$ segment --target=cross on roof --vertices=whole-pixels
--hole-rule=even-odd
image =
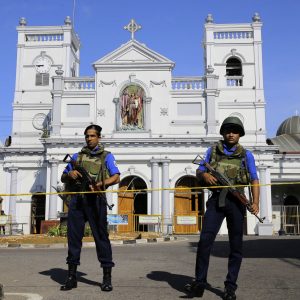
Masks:
[[[124,29],[129,31],[130,33],[131,31],[131,39],[134,39],[134,33],[138,30],[142,28],[141,26],[136,23],[134,19],[131,19],[131,20],[128,25],[124,26]]]

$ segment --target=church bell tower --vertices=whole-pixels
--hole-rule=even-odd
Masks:
[[[261,33],[262,23],[259,14],[255,12],[251,23],[235,24],[215,24],[211,13],[206,18],[204,37],[203,43],[205,68],[212,69],[214,75],[218,76],[218,88],[220,92],[217,102],[218,112],[216,120],[219,126],[227,116],[232,115],[239,117],[244,124],[246,131],[246,140],[252,143],[265,143],[266,128],[265,121],[265,105],[263,79],[262,50],[262,38]]]
[[[74,77],[79,76],[79,57],[80,41],[74,31],[70,17],[66,17],[63,26],[27,26],[27,22],[25,18],[21,18],[17,27],[18,39],[17,47],[16,76],[13,110],[12,144],[36,144],[39,137],[47,135],[49,128],[49,122],[51,118],[52,98],[51,94],[52,86],[52,76],[56,75],[55,71],[59,69],[63,70],[66,77]]]

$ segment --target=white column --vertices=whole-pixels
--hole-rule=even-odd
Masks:
[[[20,98],[21,96],[21,91],[22,89],[21,82],[20,78],[22,78],[23,68],[24,47],[24,44],[18,44],[17,47],[17,67],[16,76],[15,91],[18,91]],[[19,98],[18,100],[20,100]]]
[[[259,171],[259,178],[261,186],[260,187],[260,211],[262,216],[266,217],[267,215],[267,200],[266,202],[267,193],[265,183],[266,185],[266,167],[264,166],[260,166],[258,167]]]
[[[212,66],[208,66],[206,70],[206,86],[205,90],[206,102],[206,123],[207,135],[213,136],[218,134],[217,130],[218,118],[218,105],[216,97],[218,97],[219,93],[217,89],[218,85],[218,80],[219,76],[213,75],[214,70]]]
[[[58,167],[58,160],[52,160],[48,162],[51,164],[50,169],[50,191],[51,193],[49,199],[49,209],[48,220],[58,219],[57,218],[57,194],[51,194],[56,192],[55,189],[56,188],[57,188]]]
[[[53,99],[52,120],[52,130],[51,135],[60,135],[61,125],[61,103],[64,86],[64,81],[62,76],[63,74],[63,69],[62,71],[60,66],[59,69],[55,71],[57,75],[52,77],[53,81],[53,88],[52,93]]]
[[[151,103],[152,99],[153,98],[149,97],[145,99],[144,100],[144,104],[145,102],[144,108],[145,106],[144,117],[144,128],[147,132],[148,131],[151,129]]]
[[[17,196],[11,194],[16,194],[17,192],[17,176],[18,168],[16,167],[12,167],[8,169],[11,171],[10,189],[10,193],[11,195],[9,199],[9,215],[10,215],[12,219],[11,218],[12,223],[16,222],[16,202]]]
[[[261,185],[260,188],[260,215],[261,217],[265,217],[264,223],[258,223],[258,234],[261,235],[272,235],[273,233],[272,214],[268,214],[273,211],[272,210],[272,206],[270,194],[267,190],[267,189],[271,187],[266,185],[271,182],[270,181],[270,177],[268,181],[267,178],[267,166],[263,165],[259,165],[258,167],[259,173],[259,180]],[[269,193],[269,198],[268,196]]]
[[[118,214],[118,193],[113,193],[112,196],[112,204],[114,204],[113,208],[112,209],[111,214]],[[120,188],[119,184],[115,184],[117,185],[113,185],[112,189],[115,190],[119,190],[119,186]]]
[[[115,121],[116,119],[115,129],[116,131],[120,130],[121,126],[121,120],[120,103],[119,104],[120,100],[119,98],[118,98],[114,98],[113,101],[114,102],[116,107],[115,112],[116,112],[116,116]]]
[[[23,75],[24,67],[23,68],[24,62],[24,54],[26,38],[26,21],[25,19],[21,20],[20,18],[19,25],[21,25],[17,27],[18,34],[17,51],[17,59],[16,72],[15,93],[14,101],[20,101],[22,97],[22,90],[23,88],[21,84],[22,84],[22,80],[21,79]]]
[[[213,22],[213,18],[212,15],[210,15],[206,18],[206,22],[204,26],[205,27],[204,44],[205,53],[206,61],[207,65],[212,65],[215,63],[214,54],[215,53],[214,48],[215,43],[214,42],[214,34],[215,26]]]
[[[154,160],[150,160],[151,166],[151,188],[154,189],[158,189],[159,187],[159,168],[158,161]],[[151,195],[151,214],[160,214],[159,207],[159,191],[157,190],[152,190]]]
[[[163,160],[162,163],[162,189],[163,187],[162,194],[162,205],[163,225],[164,223],[163,230],[163,234],[168,234],[169,232],[168,228],[172,225],[172,219],[170,213],[170,201],[169,180],[169,166],[170,160]]]
[[[262,57],[262,39],[261,32],[262,24],[261,22],[257,20],[252,23],[253,33],[253,38],[254,42],[253,44],[254,54],[254,58],[255,66],[254,64],[255,70],[255,81],[256,89],[263,89],[263,78]]]
[[[64,39],[63,46],[65,49],[65,55],[64,66],[66,71],[65,74],[66,77],[70,77],[71,76],[70,73],[71,66],[70,65],[70,55],[72,39],[71,29],[72,29],[71,25],[69,25],[65,24],[65,25],[63,28]]]

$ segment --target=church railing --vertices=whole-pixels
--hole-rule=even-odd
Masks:
[[[94,91],[95,89],[95,78],[93,77],[80,77],[82,78],[74,77],[66,77],[68,78],[64,78],[64,90],[67,91]]]
[[[227,32],[214,32],[214,39],[252,39],[253,37],[253,32],[251,31],[229,31]]]
[[[237,87],[238,86],[243,86],[243,76],[226,76],[226,80],[227,86]]]
[[[26,34],[26,36],[25,38],[27,42],[41,42],[58,41],[63,41],[64,39],[64,35],[59,33],[55,34]]]
[[[204,77],[173,77],[171,82],[172,84],[172,89],[175,90],[203,90],[205,87],[205,82],[203,78]]]

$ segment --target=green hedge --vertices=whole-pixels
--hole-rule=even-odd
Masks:
[[[47,235],[50,236],[59,236],[66,237],[67,235],[67,226],[65,225],[59,225],[52,227],[48,229]],[[85,225],[84,236],[87,237],[92,236],[92,232],[90,227],[89,225]]]

